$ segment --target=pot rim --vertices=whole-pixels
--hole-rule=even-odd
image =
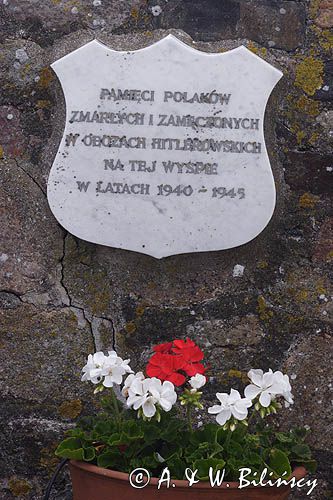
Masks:
[[[74,460],[70,460],[70,464],[74,467],[84,470],[89,473],[98,475],[118,480],[129,482],[129,475],[130,474],[100,467],[86,462]],[[287,479],[295,478],[297,481],[305,477],[307,470],[302,466],[296,466],[293,470],[292,475]],[[220,488],[237,489],[241,483],[233,481],[224,481],[220,487]],[[212,488],[210,482],[205,482],[201,481],[190,486],[193,488],[202,489]],[[188,488],[188,481],[184,480],[172,480],[176,487]],[[149,485],[157,485],[160,479],[153,477],[149,481]],[[264,487],[262,486],[250,486],[245,489]]]

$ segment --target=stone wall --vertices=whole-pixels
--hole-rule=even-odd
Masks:
[[[293,1],[247,0],[2,0],[0,8],[0,75],[1,91],[0,114],[0,254],[1,436],[1,499],[10,500],[17,498],[40,499],[45,485],[57,462],[53,454],[56,443],[77,416],[95,410],[90,387],[80,383],[80,369],[89,351],[114,347],[123,355],[129,355],[136,369],[142,366],[153,343],[188,334],[206,350],[211,366],[212,390],[238,384],[249,367],[284,368],[292,379],[297,402],[280,419],[281,426],[306,424],[311,428],[310,441],[318,460],[320,485],[311,498],[329,498],[332,457],[332,361],[331,332],[333,308],[330,269],[333,259],[331,198],[333,173],[332,150],[333,124],[332,96],[333,0]],[[273,93],[266,117],[267,140],[278,190],[278,203],[272,222],[257,239],[239,248],[219,252],[176,256],[158,260],[139,254],[99,246],[76,239],[61,228],[49,211],[45,193],[48,174],[64,128],[64,100],[60,84],[49,65],[56,59],[96,37],[111,47],[135,49],[152,43],[171,31],[181,39],[203,51],[224,51],[242,44],[282,70],[285,76]],[[56,499],[71,499],[70,484],[65,479],[58,481]],[[235,265],[245,266],[243,274],[234,273]]]

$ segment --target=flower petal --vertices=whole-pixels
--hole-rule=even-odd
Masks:
[[[208,408],[208,413],[211,414],[215,414],[220,413],[223,409],[224,408],[220,405],[213,405],[213,406]]]
[[[154,416],[156,412],[156,408],[152,400],[152,398],[148,398],[144,403],[142,406],[143,411],[144,415],[148,418],[150,418]]]
[[[261,391],[261,388],[255,385],[251,384],[245,388],[244,393],[245,397],[252,400],[253,399],[255,399]]]
[[[223,410],[216,416],[216,420],[218,424],[222,426],[230,419],[231,415],[231,411],[228,407],[228,409]]]
[[[254,384],[260,387],[262,383],[263,374],[263,370],[259,369],[253,369],[248,372],[248,376],[253,383]]]
[[[266,408],[267,407],[270,405],[271,401],[271,396],[269,392],[267,391],[263,391],[260,396],[259,401],[262,406]]]

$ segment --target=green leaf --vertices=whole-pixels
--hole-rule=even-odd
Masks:
[[[175,479],[184,479],[184,475],[185,471],[188,466],[186,462],[180,458],[179,457],[175,457],[168,461],[168,467],[170,471],[171,477]]]
[[[105,443],[110,446],[115,446],[120,444],[120,434],[118,433],[114,433],[105,439]]]
[[[298,441],[303,441],[306,436],[308,432],[305,428],[297,428],[293,430],[292,433]]]
[[[181,420],[177,419],[170,419],[162,428],[160,434],[161,439],[170,443],[179,441],[179,435],[182,434],[182,436],[185,429],[185,422]]]
[[[293,463],[296,465],[301,465],[305,467],[308,472],[312,473],[316,472],[317,468],[317,462],[314,460],[308,459],[310,460],[293,460]]]
[[[292,471],[290,463],[287,455],[282,451],[278,449],[272,449],[269,456],[268,467],[274,472],[277,477],[282,477],[282,476],[286,477],[290,476]]]
[[[198,470],[197,475],[198,479],[203,480],[208,480],[209,478],[209,470],[211,466],[213,470],[213,473],[215,473],[219,470],[221,470],[224,468],[225,462],[223,459],[218,459],[210,458],[208,459],[200,459],[196,460],[193,464],[193,470],[197,469]]]
[[[244,448],[240,445],[242,444],[236,442],[230,441],[227,450],[224,450],[229,454],[233,456],[242,456],[244,452]]]
[[[275,435],[277,440],[282,443],[292,443],[293,441],[293,439],[289,433],[287,433],[277,432]]]
[[[91,461],[95,459],[95,449],[93,447],[89,447],[85,448],[85,446],[83,450],[84,454],[84,458],[83,456],[84,461]]]
[[[293,458],[294,456],[298,458],[310,459],[311,457],[311,451],[308,445],[304,444],[303,442],[292,447],[291,451],[292,453]]]
[[[65,458],[77,460],[84,460],[84,451],[82,447],[81,440],[79,439],[70,437],[62,441],[56,449],[55,454],[60,457]]]
[[[103,453],[99,456],[97,458],[97,464],[99,467],[108,468],[114,468],[120,456],[119,451],[118,452],[109,450]]]

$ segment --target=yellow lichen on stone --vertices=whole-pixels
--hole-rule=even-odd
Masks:
[[[329,51],[333,49],[333,31],[331,30],[326,29],[321,31],[320,38],[319,42],[321,46],[325,51]]]
[[[77,399],[75,400],[71,400],[65,401],[60,405],[59,409],[59,413],[63,418],[74,419],[76,418],[81,414],[82,410],[82,404],[81,400]]]
[[[310,193],[306,192],[299,198],[299,207],[302,208],[306,209],[310,208],[313,209],[318,201],[318,197]]]
[[[296,301],[301,302],[302,302],[306,301],[309,297],[309,292],[307,290],[303,289],[304,290],[299,290],[296,295]]]
[[[323,30],[318,27],[314,25],[310,26],[311,31],[318,37],[319,46],[327,52],[331,51],[333,48],[333,31],[328,29],[323,29]],[[316,49],[318,46],[317,44]]]
[[[23,497],[28,494],[31,490],[32,489],[30,484],[28,481],[14,477],[12,477],[8,482],[8,486],[11,493],[16,497]]]
[[[235,378],[233,377],[240,379],[245,383],[249,381],[247,374],[238,370],[234,369],[230,369],[228,372],[228,377],[231,378]]]
[[[247,48],[255,54],[259,56],[264,58],[267,54],[267,49],[268,48],[264,47],[259,48],[254,45],[252,41],[250,41],[247,46]]]
[[[296,102],[295,106],[297,110],[305,113],[311,116],[318,116],[320,112],[320,109],[319,102],[307,97],[303,94]]]
[[[309,95],[314,95],[317,89],[319,89],[323,84],[324,63],[319,59],[312,56],[304,58],[296,67],[296,71],[295,86],[300,88]]]
[[[308,142],[312,145],[315,145],[318,140],[320,136],[321,135],[317,132],[313,132],[310,137]]]
[[[328,252],[326,258],[326,259],[329,263],[332,259],[333,261],[333,250],[332,250]]]
[[[53,79],[54,77],[52,72],[51,69],[47,68],[43,68],[40,73],[40,78],[38,82],[38,85],[43,88],[47,88]]]
[[[309,17],[312,19],[314,19],[317,15],[319,9],[319,5],[321,1],[322,0],[311,0],[310,6],[309,9]]]
[[[266,303],[266,301],[264,297],[263,296],[259,296],[257,300],[258,304],[257,308],[259,315],[260,319],[263,321],[269,321],[273,316],[273,311],[270,310]]]
[[[136,7],[132,7],[130,14],[132,18],[135,18],[133,19],[137,20],[139,16],[139,12],[137,8]]]
[[[299,130],[296,135],[297,142],[300,146],[301,145],[305,138],[306,137],[306,133],[304,131],[300,130]]]
[[[326,288],[325,288],[322,280],[316,284],[316,290],[315,288],[316,293],[320,295],[322,294],[326,294],[327,292]]]
[[[39,109],[43,109],[48,108],[51,106],[51,102],[48,100],[38,100],[36,104]]]
[[[49,471],[53,472],[59,461],[59,460],[55,455],[55,449],[57,448],[58,444],[56,441],[49,446],[41,449],[40,454],[40,459],[39,461],[41,466]]]
[[[140,317],[144,314],[145,310],[145,307],[143,306],[137,306],[135,311],[137,316]]]
[[[2,146],[0,144],[0,159],[3,159],[4,155],[4,151]]]
[[[257,267],[261,269],[265,269],[268,268],[268,262],[266,261],[260,261],[257,266]]]
[[[124,326],[126,332],[130,334],[135,332],[136,330],[136,326],[134,322],[132,321],[133,322],[128,322],[125,326],[125,328]]]

